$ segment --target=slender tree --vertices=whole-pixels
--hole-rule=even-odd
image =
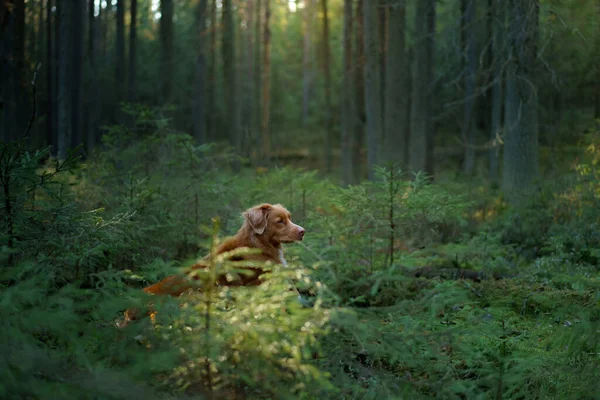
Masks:
[[[464,105],[462,134],[465,145],[465,153],[464,172],[469,175],[474,172],[475,162],[475,132],[476,128],[475,119],[475,94],[476,84],[477,54],[475,32],[476,0],[462,0],[464,7],[462,18],[464,22],[464,27],[463,32],[464,37],[463,46],[464,72]]]
[[[262,123],[262,98],[261,94],[262,86],[262,59],[261,55],[262,41],[261,39],[262,35],[262,0],[255,0],[256,2],[255,6],[254,37],[254,87],[253,91],[254,95],[253,108],[253,112],[255,120],[253,127],[253,145],[260,143],[260,139]]]
[[[498,144],[502,129],[502,113],[504,104],[503,89],[503,67],[505,60],[504,38],[505,8],[505,0],[492,0],[492,25],[493,37],[492,42],[493,64],[493,68],[491,96],[492,108],[491,106],[490,142],[492,145],[489,152],[489,172],[490,180],[494,183],[498,183],[499,165],[499,149]]]
[[[595,96],[595,118],[600,120],[600,23],[597,22],[597,27],[595,47],[596,61],[595,60],[596,68]],[[600,2],[596,1],[596,21],[600,21]]]
[[[234,145],[239,154],[241,150],[241,134],[238,121],[239,115],[237,89],[237,78],[235,50],[235,36],[233,12],[231,0],[223,0],[222,17],[223,34],[222,39],[224,82],[226,111],[229,117],[225,119],[226,132],[228,140]]]
[[[432,98],[433,66],[433,52],[435,20],[435,0],[422,0],[417,3],[415,14],[415,33],[417,42],[415,45],[412,90],[411,125],[409,152],[410,150],[409,163],[412,171],[424,171],[433,175],[432,144],[433,139]]]
[[[366,61],[364,71],[366,128],[367,142],[367,163],[369,180],[374,178],[374,171],[373,167],[378,161],[378,156],[380,143],[379,139],[381,134],[381,117],[380,74],[380,64],[378,40],[377,11],[377,1],[363,1],[363,17],[364,23],[363,30]]]
[[[130,19],[129,42],[129,51],[128,84],[128,99],[131,103],[137,100],[137,84],[136,80],[137,72],[137,14],[138,3],[137,0],[131,0],[130,7]]]
[[[84,39],[85,5],[82,1],[78,1],[72,4],[71,16],[72,20],[71,25],[73,34],[72,37],[72,56],[70,77],[71,105],[71,130],[72,128],[70,146],[74,148],[83,141],[83,123],[82,119],[83,115],[83,57]]]
[[[539,3],[535,0],[512,0],[509,3],[508,62],[506,73],[505,112],[505,131],[502,188],[510,202],[517,204],[524,199],[522,195],[530,191],[538,174],[538,105],[537,90],[535,83],[537,30],[539,13]]]
[[[355,175],[355,168],[352,156],[352,151],[354,144],[353,127],[354,119],[356,118],[354,108],[354,97],[352,91],[353,86],[352,72],[353,65],[352,48],[353,18],[352,0],[344,0],[343,29],[343,63],[344,69],[342,86],[341,105],[342,136],[341,140],[342,170],[342,184],[347,185],[354,183]]]
[[[209,110],[208,121],[208,140],[216,140],[217,120],[217,94],[216,90],[217,82],[217,36],[218,32],[217,25],[217,0],[212,0],[210,10],[210,24],[211,28],[210,33],[210,46],[209,69],[209,82],[207,90],[209,102],[208,112]]]
[[[47,0],[46,7],[46,93],[46,112],[47,116],[46,121],[46,138],[47,142],[51,147],[51,154],[55,155],[57,147],[57,142],[54,129],[56,116],[54,111],[55,97],[55,81],[54,77],[56,72],[55,66],[54,51],[55,42],[53,32],[53,23],[52,12],[54,1],[52,0]]]
[[[268,161],[270,158],[271,147],[270,116],[271,90],[271,42],[270,19],[271,15],[270,0],[264,0],[263,52],[262,89],[262,120],[261,124],[262,140],[262,156],[263,160]]]
[[[408,108],[407,104],[409,99],[406,76],[408,67],[406,60],[405,30],[406,22],[406,2],[390,6],[388,17],[388,25],[386,69],[385,114],[385,159],[397,163],[403,168],[407,166],[408,148],[408,130],[409,132],[407,113]]]
[[[71,50],[72,48],[71,43],[72,39],[71,24],[72,20],[71,15],[72,8],[69,4],[69,0],[57,0],[57,10],[60,14],[58,19],[60,36],[58,75],[58,83],[57,87],[58,91],[58,150],[57,155],[59,159],[64,159],[67,155],[67,151],[71,142],[72,129],[70,87],[70,78]]]
[[[355,22],[356,26],[355,35],[355,48],[354,55],[356,67],[353,74],[354,82],[355,114],[353,128],[354,138],[352,152],[352,161],[355,171],[355,182],[360,181],[363,177],[362,171],[361,152],[364,147],[365,139],[365,124],[366,118],[365,95],[365,60],[364,37],[364,17],[363,13],[364,7],[364,0],[358,0],[356,4]]]
[[[304,36],[303,59],[303,106],[302,121],[305,126],[308,122],[310,111],[311,89],[313,70],[313,63],[312,34],[313,28],[312,26],[314,17],[313,16],[313,0],[305,0],[304,11]]]
[[[324,86],[325,92],[325,128],[326,132],[325,143],[325,156],[326,172],[331,173],[333,161],[332,162],[333,133],[332,104],[331,93],[332,89],[331,68],[330,55],[329,32],[329,18],[328,13],[327,0],[321,0],[321,9],[323,17],[323,34],[322,38],[323,48],[323,55],[325,82]]]
[[[116,95],[117,109],[119,102],[125,99],[126,79],[125,37],[125,27],[124,23],[125,15],[125,0],[117,0],[116,25],[116,81]]]
[[[173,24],[173,17],[174,11],[173,0],[161,0],[160,5],[161,16],[160,23],[161,58],[161,67],[160,65],[162,87],[161,90],[161,103],[167,103],[171,101],[173,81],[173,69],[174,65],[173,50],[174,31]]]
[[[207,0],[199,0],[197,8],[196,35],[196,48],[197,52],[195,78],[195,91],[193,103],[193,125],[194,137],[198,143],[207,143],[206,126],[206,101],[205,97],[206,75],[206,59],[205,55],[206,47],[205,43],[207,3]]]
[[[98,18],[95,17],[95,10],[96,0],[89,0],[88,17],[88,28],[89,32],[88,37],[88,70],[90,74],[88,89],[91,95],[87,96],[86,127],[86,148],[88,155],[92,152],[97,141],[97,123],[100,112],[99,108],[101,104],[100,99],[100,88],[97,61],[98,46],[100,30],[99,21],[102,11],[100,4],[100,0],[98,0]]]

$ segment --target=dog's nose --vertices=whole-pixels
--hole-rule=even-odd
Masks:
[[[299,234],[302,239],[305,233],[305,229],[304,228],[300,228],[299,233]]]

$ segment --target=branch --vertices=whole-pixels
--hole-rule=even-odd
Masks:
[[[36,117],[36,83],[37,73],[41,66],[41,62],[38,62],[34,71],[33,76],[31,83],[33,88],[33,106],[32,113],[26,130],[22,137],[22,139],[26,137],[27,137],[31,130],[31,129]]]

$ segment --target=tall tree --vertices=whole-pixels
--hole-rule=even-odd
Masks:
[[[532,188],[534,181],[538,174],[538,105],[537,90],[535,86],[536,54],[539,7],[537,0],[511,0],[508,6],[509,10],[508,55],[506,74],[505,111],[505,131],[502,188],[510,202],[517,204],[523,199],[522,194],[526,193]]]
[[[125,27],[124,23],[125,13],[125,0],[117,0],[116,25],[116,90],[117,98],[116,96],[117,108],[119,102],[125,99],[126,79],[125,37]]]
[[[597,27],[595,47],[596,80],[595,85],[595,118],[600,120],[600,23],[597,21],[600,21],[600,2],[596,1],[596,15]]]
[[[223,0],[222,15],[223,36],[222,37],[223,62],[225,95],[225,100],[227,116],[225,120],[227,137],[235,147],[238,153],[241,151],[241,135],[239,123],[239,105],[237,93],[237,81],[234,22],[232,0]]]
[[[355,175],[355,168],[352,156],[352,150],[354,145],[353,124],[356,117],[354,109],[353,80],[351,75],[353,72],[352,42],[353,24],[353,17],[352,0],[344,0],[343,29],[343,76],[341,102],[342,102],[341,110],[342,132],[341,145],[342,167],[342,184],[347,185],[354,183]]]
[[[2,2],[0,6],[0,11],[1,23],[0,27],[2,35],[0,37],[0,136],[0,140],[8,141],[14,137],[15,121],[14,117],[16,106],[13,95],[16,90],[14,87],[16,83],[16,73],[14,67],[13,59],[16,21],[15,14],[11,11],[15,4]]]
[[[171,100],[173,81],[173,68],[174,64],[173,53],[173,42],[174,38],[173,17],[174,11],[173,0],[161,0],[160,5],[161,18],[160,19],[161,62],[160,69],[162,86],[160,95],[161,97],[161,103],[167,103]]]
[[[47,142],[51,147],[51,153],[55,154],[57,147],[56,132],[54,128],[56,123],[56,115],[54,111],[55,97],[55,81],[54,77],[56,72],[54,54],[54,46],[56,46],[54,38],[52,11],[54,2],[51,0],[47,0],[46,9],[46,94],[46,131],[47,129],[46,138]]]
[[[380,58],[378,40],[379,33],[378,29],[377,6],[379,1],[363,1],[363,30],[366,62],[364,70],[366,130],[367,140],[367,163],[369,180],[374,178],[374,171],[373,167],[378,161],[379,146],[380,146],[379,138],[381,134],[381,113],[380,78]]]
[[[410,131],[409,162],[412,171],[424,171],[433,175],[432,145],[433,141],[432,95],[433,73],[433,52],[435,25],[435,0],[423,0],[417,2],[415,13],[415,33],[414,60],[412,90],[411,125]]]
[[[361,151],[364,147],[365,137],[365,124],[366,118],[365,95],[365,68],[364,29],[364,17],[363,13],[364,7],[364,0],[358,0],[356,6],[356,15],[354,20],[356,24],[355,37],[355,47],[354,56],[356,67],[353,74],[354,82],[354,93],[355,107],[354,105],[355,114],[353,127],[354,139],[352,153],[352,158],[355,171],[354,178],[356,183],[363,178],[362,173]]]
[[[217,82],[217,32],[217,0],[212,0],[210,10],[210,25],[211,29],[210,34],[209,81],[207,93],[209,107],[208,108],[208,140],[216,140],[217,120],[217,94],[216,90]]]
[[[129,43],[129,51],[128,84],[128,100],[133,103],[137,98],[137,84],[136,80],[137,72],[137,7],[137,0],[131,0],[130,7],[130,20]],[[202,3],[202,0],[199,2]]]
[[[477,57],[475,33],[476,0],[461,0],[463,12],[462,16],[464,26],[462,34],[464,35],[463,45],[464,73],[464,105],[462,135],[465,146],[465,153],[464,172],[469,175],[473,173],[475,165],[475,134],[476,128],[474,110],[475,112],[475,100]]]
[[[205,55],[206,47],[205,42],[207,0],[199,0],[197,8],[196,20],[196,48],[197,52],[195,76],[195,90],[193,104],[193,125],[194,137],[198,143],[207,143],[206,128],[206,102],[205,98],[206,74],[206,59]]]
[[[72,20],[71,25],[73,34],[71,39],[72,41],[72,56],[70,77],[71,105],[71,139],[70,146],[74,148],[83,141],[82,129],[83,103],[83,56],[84,40],[85,4],[81,1],[77,1],[72,4],[71,16]]]
[[[98,18],[95,18],[95,10],[96,0],[89,0],[88,17],[88,27],[89,31],[88,38],[88,70],[90,74],[88,89],[91,95],[87,96],[86,127],[86,150],[89,155],[92,152],[97,141],[97,123],[100,112],[100,86],[99,81],[97,59],[100,36],[100,26],[99,22],[102,13],[101,0],[98,0]]]
[[[57,155],[59,159],[64,159],[67,155],[67,151],[71,143],[72,126],[71,111],[70,82],[71,46],[72,37],[71,24],[72,21],[71,14],[70,0],[57,0],[57,10],[60,14],[58,19],[59,27],[60,39],[58,67],[58,83],[57,87],[58,93],[58,148]]]
[[[503,91],[503,72],[506,52],[504,46],[505,0],[492,0],[492,29],[493,33],[492,40],[493,68],[491,96],[491,107],[490,142],[492,145],[489,152],[489,175],[492,182],[497,183],[499,170],[499,149],[498,144],[502,129],[502,113],[504,104]]]
[[[255,14],[254,29],[254,81],[254,87],[253,91],[254,95],[253,106],[254,104],[253,112],[255,120],[253,127],[253,144],[260,143],[260,139],[262,122],[262,98],[261,94],[262,86],[262,59],[261,55],[262,41],[262,0],[254,0],[256,1],[254,13]]]
[[[313,29],[312,25],[314,17],[313,16],[313,0],[305,0],[304,7],[304,35],[303,58],[303,104],[302,121],[305,126],[308,122],[310,110],[311,88],[313,69],[312,31]]]
[[[326,132],[325,143],[325,153],[326,172],[330,173],[332,169],[333,125],[332,104],[331,93],[332,89],[331,74],[330,49],[329,38],[329,18],[328,13],[327,0],[321,0],[321,9],[323,16],[323,34],[322,38],[323,48],[323,55],[325,82],[325,128]]]
[[[270,19],[271,15],[270,0],[264,0],[264,15],[263,38],[263,53],[262,88],[262,120],[261,124],[262,140],[262,156],[263,160],[268,161],[270,158],[271,147],[270,116],[271,90],[271,42]]]
[[[406,2],[390,6],[388,17],[387,54],[386,61],[385,120],[385,159],[397,163],[403,168],[407,167],[409,128],[407,115],[409,94],[407,88],[407,81],[406,77],[408,66],[406,60],[405,30],[406,22]]]

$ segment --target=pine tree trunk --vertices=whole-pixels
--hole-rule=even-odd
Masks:
[[[161,55],[161,66],[160,68],[161,74],[160,78],[162,82],[161,95],[161,104],[166,104],[171,101],[173,76],[173,66],[174,62],[173,55],[173,15],[174,11],[173,4],[173,0],[161,0],[160,5],[161,14],[160,25]]]
[[[506,72],[505,113],[505,131],[502,188],[509,201],[514,204],[520,204],[533,187],[534,180],[538,175],[538,106],[537,92],[534,86],[535,76],[538,9],[539,5],[536,0],[511,0],[509,4],[508,63]]]
[[[381,115],[380,76],[380,58],[378,40],[379,33],[377,23],[377,13],[376,2],[368,1],[363,1],[363,31],[366,61],[364,71],[366,131],[367,141],[367,160],[368,176],[370,180],[374,179],[374,167],[378,162],[378,156],[380,143],[379,140],[381,133]]]
[[[385,108],[385,134],[386,142],[385,146],[386,160],[394,162],[402,168],[406,168],[408,151],[408,137],[407,114],[409,94],[406,87],[407,80],[405,78],[407,71],[405,37],[406,15],[406,4],[400,4],[389,8],[388,36],[386,66],[386,75]]]
[[[116,87],[116,104],[115,115],[119,115],[120,111],[119,110],[120,106],[119,103],[125,99],[126,79],[125,38],[125,28],[124,24],[125,10],[125,0],[117,0],[116,25],[116,81],[115,79]]]
[[[433,35],[435,24],[435,0],[424,0],[417,2],[415,18],[415,44],[412,89],[412,95],[409,166],[412,171],[424,171],[429,174],[433,174],[432,145],[433,136],[432,103],[433,48],[434,40]]]
[[[69,0],[57,0],[57,11],[60,13],[58,18],[60,37],[58,75],[58,142],[58,159],[65,159],[67,155],[67,151],[71,142],[71,126],[72,122],[71,117],[71,103],[69,82],[70,72],[71,52],[72,48],[71,43],[72,39],[71,30],[71,9]]]
[[[218,31],[217,24],[217,0],[212,0],[210,12],[210,22],[211,26],[210,39],[210,53],[209,76],[208,92],[209,106],[209,118],[208,122],[209,126],[208,131],[208,141],[214,141],[217,137],[217,112],[218,112],[216,91],[217,83],[217,35]]]
[[[53,0],[47,0],[46,9],[46,92],[46,111],[47,115],[46,122],[46,140],[51,149],[51,155],[56,155],[57,145],[55,126],[56,115],[54,111],[55,99],[55,87],[54,83],[55,69],[54,48],[55,44],[53,30],[52,16]]]
[[[354,184],[355,174],[352,154],[352,150],[354,145],[353,126],[355,116],[352,86],[353,82],[352,76],[353,70],[352,44],[353,24],[353,17],[352,0],[344,0],[343,31],[343,72],[342,93],[341,100],[342,104],[341,108],[342,132],[341,144],[342,168],[342,184],[347,185]]]
[[[83,111],[82,107],[83,101],[83,50],[85,11],[84,13],[85,4],[81,1],[77,1],[72,4],[71,16],[72,20],[72,50],[72,60],[70,77],[71,93],[71,119],[72,117],[71,127],[72,131],[70,145],[73,149],[83,141],[82,128],[82,119]]]
[[[130,17],[129,46],[129,56],[128,79],[128,102],[135,102],[137,99],[137,49],[137,0],[131,0]]]
[[[271,43],[270,20],[271,15],[270,0],[264,0],[265,5],[263,41],[263,57],[262,100],[262,120],[261,124],[262,140],[262,159],[267,162],[269,161],[271,149],[270,114],[271,86]]]
[[[86,120],[86,149],[88,154],[91,154],[97,142],[97,128],[98,116],[100,113],[99,107],[101,106],[100,95],[100,91],[97,62],[98,46],[100,29],[99,25],[99,21],[101,14],[101,7],[99,7],[100,12],[97,19],[94,15],[96,0],[90,0],[88,12],[88,28],[89,32],[88,39],[88,69],[90,72],[89,84],[88,88],[90,92],[87,103]]]
[[[355,111],[353,129],[354,139],[352,153],[352,160],[355,172],[354,176],[355,182],[360,182],[363,178],[363,173],[361,152],[364,147],[365,139],[365,123],[366,119],[365,100],[365,64],[364,35],[364,17],[363,13],[364,7],[364,0],[358,0],[356,6],[356,12],[355,21],[356,25],[355,36],[355,53],[354,57],[356,67],[353,74],[354,81]]]
[[[475,162],[475,112],[475,95],[476,75],[477,61],[475,29],[476,4],[475,0],[466,0],[464,12],[462,16],[464,23],[464,34],[465,38],[463,50],[464,60],[464,69],[465,73],[464,78],[464,99],[463,122],[463,129],[462,134],[465,145],[465,155],[464,170],[465,174],[470,175],[474,172]]]
[[[493,13],[492,22],[492,29],[493,33],[492,40],[493,66],[493,83],[491,91],[491,96],[492,106],[490,138],[492,146],[489,152],[489,175],[491,182],[498,183],[499,175],[499,138],[502,132],[502,116],[504,104],[503,89],[504,84],[503,67],[505,60],[504,38],[505,6],[505,0],[492,0]]]
[[[333,161],[332,160],[333,135],[332,116],[332,107],[331,92],[332,90],[330,56],[329,31],[329,21],[327,4],[327,0],[321,0],[321,6],[323,17],[323,38],[322,36],[325,80],[325,127],[326,131],[325,144],[325,164],[327,173],[331,173]]]
[[[197,42],[196,47],[198,53],[196,61],[195,91],[193,105],[193,126],[194,136],[197,142],[202,144],[207,142],[206,131],[206,103],[205,99],[206,73],[206,68],[205,53],[206,49],[205,40],[207,0],[199,0],[197,8],[197,27],[196,38]]]
[[[231,0],[223,0],[222,14],[223,38],[222,48],[223,54],[224,88],[226,111],[226,117],[224,120],[226,128],[225,131],[227,138],[234,146],[238,154],[240,154],[241,147],[239,127],[237,121],[239,116],[237,96],[237,82],[235,48],[235,38],[233,22],[233,13]]]
[[[305,0],[304,15],[304,36],[303,59],[303,103],[302,122],[306,127],[310,114],[311,86],[312,81],[313,69],[312,31],[313,29],[312,25],[313,21],[313,0]]]
[[[261,141],[262,111],[262,98],[261,94],[262,82],[262,51],[261,53],[262,43],[261,36],[262,30],[262,0],[256,0],[255,10],[254,41],[254,90],[254,99],[253,103],[254,105],[253,112],[255,121],[253,127],[253,148],[258,149],[258,145]],[[259,150],[258,153],[263,150]]]
[[[596,71],[595,94],[595,112],[594,114],[596,119],[600,119],[600,23],[598,23],[595,46],[596,48],[595,52],[596,56]],[[597,21],[600,21],[600,2],[596,1],[596,9]]]

